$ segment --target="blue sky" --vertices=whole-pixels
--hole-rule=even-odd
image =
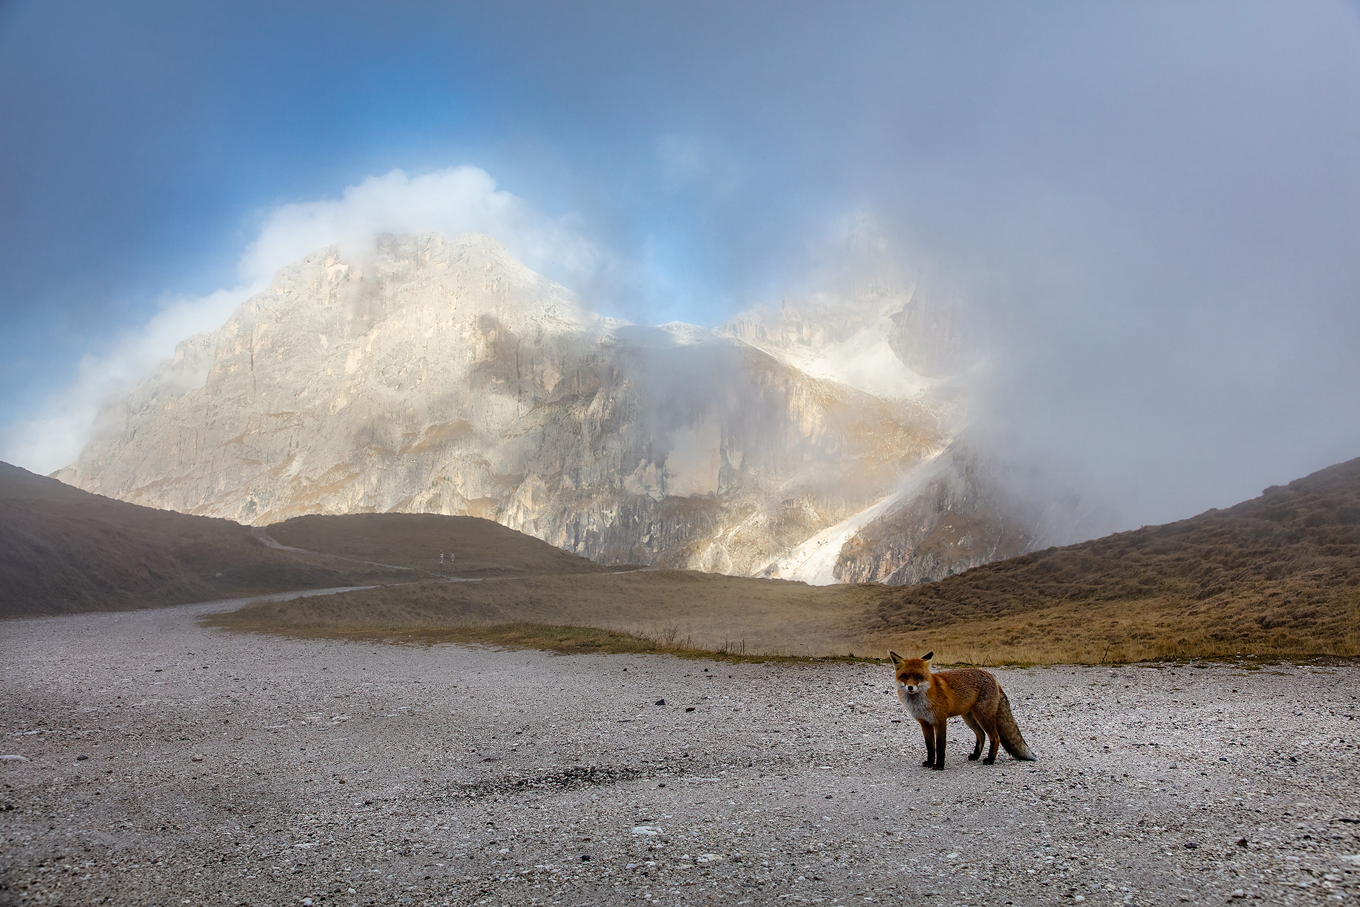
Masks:
[[[60,466],[25,444],[74,393],[119,386],[179,322],[164,314],[155,344],[146,326],[178,303],[247,283],[242,259],[281,209],[331,199],[399,168],[412,180],[462,166],[479,167],[523,208],[521,221],[567,232],[600,255],[592,269],[546,254],[531,263],[577,290],[601,311],[638,321],[714,324],[751,305],[809,289],[848,216],[871,211],[897,251],[970,296],[996,334],[1010,338],[977,411],[1010,444],[1129,501],[1130,520],[1167,518],[1239,499],[1360,451],[1360,11],[1354,2],[1105,4],[713,3],[9,3],[0,5],[0,312],[0,452],[36,469]]]

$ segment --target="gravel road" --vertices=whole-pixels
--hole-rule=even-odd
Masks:
[[[729,665],[656,656],[563,656],[448,646],[424,648],[235,635],[197,627],[193,617],[221,605],[0,622],[0,904],[255,905],[853,903],[1028,904],[1331,903],[1360,895],[1360,666],[1178,665],[997,670],[1038,763],[969,763],[966,729],[955,720],[946,771],[923,770],[920,731],[890,693],[890,668],[866,665]]]

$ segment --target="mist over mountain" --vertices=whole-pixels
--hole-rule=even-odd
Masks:
[[[1007,493],[1000,465],[983,461],[964,443],[966,346],[958,341],[956,303],[920,292],[907,278],[874,270],[873,249],[829,292],[746,313],[713,330],[677,323],[648,328],[598,316],[571,292],[524,267],[487,235],[381,237],[370,256],[343,255],[338,246],[318,251],[278,273],[269,289],[247,300],[219,329],[181,342],[172,361],[102,413],[93,440],[59,478],[88,490],[150,506],[262,525],[310,513],[421,512],[482,516],[603,563],[641,563],[826,583],[840,581],[920,582],[1052,542],[1052,519]]]

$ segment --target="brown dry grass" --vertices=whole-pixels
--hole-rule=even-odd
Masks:
[[[1068,547],[1052,549],[981,567],[942,581],[899,590],[880,604],[866,627],[877,639],[911,649],[922,646],[976,654],[965,660],[1025,662],[1127,660],[1175,656],[1262,655],[1360,655],[1360,462],[1359,458],[1324,470],[1226,510],[1214,510],[1184,521],[1127,532]]]
[[[249,529],[234,522],[156,510],[98,496],[0,462],[0,619],[97,610],[125,610],[297,589],[320,588],[389,581],[407,573],[268,549],[251,537]]]
[[[713,660],[731,663],[780,661],[855,662],[873,662],[885,660],[851,654],[826,656],[776,655],[756,653],[737,643],[715,649],[698,648],[668,632],[652,636],[583,626],[524,623],[431,626],[426,628],[389,630],[366,628],[342,630],[333,628],[298,628],[282,631],[274,624],[232,626],[237,630],[280,634],[300,638],[319,638],[415,645],[433,645],[443,643],[489,646],[506,649],[536,649],[562,654],[666,654],[684,658]],[[204,625],[217,625],[204,618]]]
[[[482,582],[426,582],[274,604],[258,602],[210,621],[217,626],[305,635],[486,642],[599,651],[718,651],[732,654],[813,657],[934,650],[943,663],[1089,663],[1166,657],[1360,655],[1360,459],[1309,476],[1227,510],[999,562],[935,583],[905,589],[866,585],[826,587],[678,571],[617,573],[486,520],[400,513],[298,518],[268,528],[281,544],[437,573],[439,550],[457,553],[452,570]],[[411,573],[263,548],[237,523],[158,511],[98,497],[6,465],[0,471],[0,617],[153,606],[282,590],[410,579]]]
[[[447,631],[520,625],[589,627],[630,634],[662,647],[787,656],[841,656],[851,653],[864,636],[857,629],[883,587],[863,586],[810,587],[804,584],[683,571],[658,570],[613,574],[492,579],[479,582],[421,583],[282,602],[255,602],[235,612],[212,616],[204,621],[212,626],[313,635],[328,633],[374,637],[418,636],[431,639]]]
[[[1360,459],[1318,473],[1228,510],[988,565],[938,583],[905,588],[864,585],[827,587],[674,571],[529,577],[472,583],[411,585],[275,604],[259,603],[212,620],[218,626],[301,634],[421,640],[478,640],[515,646],[546,634],[595,628],[629,635],[654,651],[692,648],[785,656],[875,655],[933,651],[945,663],[1098,663],[1170,657],[1360,655]]]
[[[1349,605],[1338,603],[1336,618],[1312,627],[1266,630],[1259,627],[1255,610],[1230,607],[1215,611],[1187,610],[1179,600],[1066,603],[998,617],[960,620],[907,632],[873,634],[878,647],[914,654],[933,649],[939,659],[950,662],[980,664],[1096,664],[1179,658],[1225,657],[1239,654],[1265,657],[1360,656],[1360,602],[1353,599]]]

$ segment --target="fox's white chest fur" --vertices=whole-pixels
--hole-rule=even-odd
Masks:
[[[934,722],[934,713],[930,703],[925,694],[929,685],[925,684],[918,686],[916,692],[912,693],[908,692],[905,684],[897,683],[897,690],[898,698],[915,719],[932,723]]]

